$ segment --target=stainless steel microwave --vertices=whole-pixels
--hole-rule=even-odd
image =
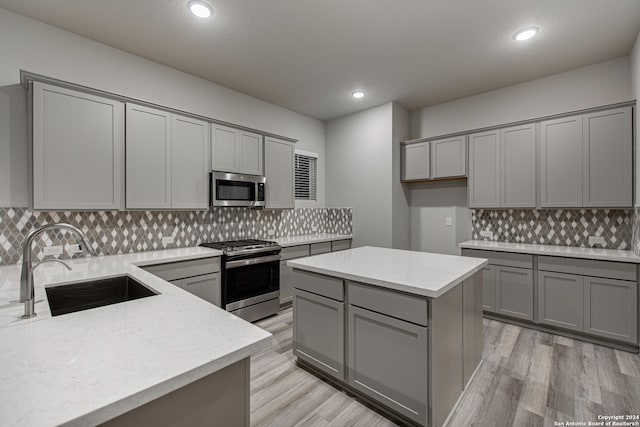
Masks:
[[[265,192],[266,177],[262,176],[230,173],[214,171],[210,173],[210,206],[217,207],[246,207],[260,209],[266,207]]]

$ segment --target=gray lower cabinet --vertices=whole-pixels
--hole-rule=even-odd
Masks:
[[[340,380],[345,380],[344,353],[344,332],[345,328],[344,317],[344,302],[338,301],[299,289],[293,288],[293,354],[300,359],[327,374]]]
[[[182,279],[176,284],[183,289],[215,305],[219,307],[221,306],[221,277],[220,273],[215,273]]]
[[[634,343],[638,343],[638,324],[637,283],[628,281],[589,277],[584,277],[584,332],[608,338]]]
[[[331,251],[333,252],[350,249],[351,247],[351,241],[350,239],[348,240],[342,240],[332,241],[331,244]]]
[[[320,242],[318,243],[312,243],[310,246],[310,253],[311,255],[315,255],[324,253],[328,253],[332,251],[332,243],[330,242]]]
[[[518,268],[514,267],[495,266],[495,274],[496,312],[501,314],[533,321],[533,275],[531,269]]]
[[[31,109],[33,177],[33,208],[39,210],[117,210],[123,208],[124,188],[124,147],[125,129],[124,104],[114,100],[55,86],[33,82]]]
[[[482,304],[483,310],[492,312],[496,312],[496,303],[495,280],[495,266],[491,265],[487,265],[482,271],[482,278],[483,282],[482,287]]]
[[[583,330],[583,277],[578,275],[553,272],[540,271],[538,274],[538,301],[539,322],[543,324],[581,331]]]
[[[281,260],[280,263],[280,305],[291,303],[293,298],[293,285],[294,287],[293,271],[292,267],[287,266],[287,260]]]
[[[266,137],[264,141],[264,172],[267,179],[266,184],[266,207],[270,209],[292,209],[295,207],[294,188],[294,143],[270,137]]]
[[[428,387],[428,368],[427,327],[417,325],[357,307],[348,305],[348,321],[347,382],[354,388],[411,419],[422,424],[427,417]]]

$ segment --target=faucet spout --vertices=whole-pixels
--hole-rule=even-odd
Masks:
[[[83,245],[91,254],[96,255],[96,252],[87,239],[83,232],[75,226],[65,223],[54,223],[42,226],[30,232],[27,236],[23,244],[23,254],[20,287],[20,302],[25,303],[25,314],[21,317],[26,318],[36,317],[35,310],[33,274],[34,267],[32,263],[32,247],[33,241],[45,231],[57,229],[69,231],[76,235],[81,240]]]

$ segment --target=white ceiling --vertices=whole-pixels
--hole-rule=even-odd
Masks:
[[[187,0],[0,0],[0,6],[16,12],[322,120],[329,119],[394,100],[410,110],[435,104],[629,54],[640,28],[640,0],[206,0],[215,8],[215,16],[206,20],[197,19],[187,11]],[[515,31],[530,24],[540,26],[540,34],[529,42],[517,43],[511,38]],[[368,95],[360,100],[351,99],[353,89],[364,89]]]

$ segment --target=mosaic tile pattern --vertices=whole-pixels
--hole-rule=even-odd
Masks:
[[[632,241],[632,249],[636,255],[640,255],[640,207],[634,207],[633,218]]]
[[[67,222],[82,229],[100,256],[163,249],[195,246],[202,242],[252,238],[269,239],[268,230],[275,230],[275,236],[291,236],[318,233],[352,234],[352,208],[303,208],[291,210],[251,210],[244,208],[214,208],[207,211],[150,211],[42,212],[19,208],[0,208],[0,264],[14,264],[21,261],[21,246],[25,237],[31,230],[48,223]],[[40,260],[44,258],[43,248],[54,245],[65,245],[65,251],[59,258],[70,258],[66,252],[68,245],[75,243],[75,238],[69,238],[66,233],[54,231],[45,233],[34,244],[33,251],[34,257]],[[174,236],[174,244],[162,245],[162,237]],[[86,256],[82,253],[73,256]]]
[[[557,210],[508,210],[472,210],[472,239],[477,240],[489,240],[509,242],[543,244],[566,246],[589,247],[588,236],[604,236],[604,248],[628,250],[632,249],[632,228],[634,237],[633,242],[638,241],[634,227],[637,222],[638,211],[634,214],[631,209],[613,210],[605,209]],[[481,231],[493,231],[493,237],[489,238],[481,236]]]

